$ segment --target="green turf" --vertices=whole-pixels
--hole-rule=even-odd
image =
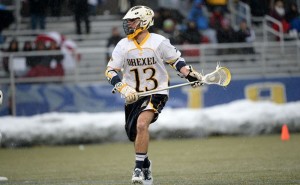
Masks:
[[[300,184],[300,134],[292,134],[290,140],[285,142],[281,141],[279,135],[271,135],[251,137],[211,137],[204,139],[187,139],[151,141],[149,155],[153,163],[153,173],[156,185],[209,185],[228,184],[237,185],[241,184],[248,185],[279,184],[277,185],[296,184]],[[113,144],[91,145],[85,145],[83,149],[78,146],[39,147],[16,149],[0,149],[0,176],[6,176],[9,180],[0,184],[10,184],[73,185],[121,185],[130,184],[131,173],[134,163],[133,143],[115,143]]]

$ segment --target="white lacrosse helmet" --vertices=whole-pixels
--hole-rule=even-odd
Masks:
[[[153,19],[154,15],[154,11],[150,8],[146,6],[144,6],[138,5],[140,6],[135,6],[128,10],[128,11],[124,17],[123,18],[124,21],[123,24],[124,31],[128,38],[131,39],[135,37],[139,33],[144,30],[147,29],[154,24],[154,20]],[[129,20],[130,19],[138,19],[140,20],[139,27],[132,29],[128,28],[127,20]]]

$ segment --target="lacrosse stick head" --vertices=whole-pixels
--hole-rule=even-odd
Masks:
[[[217,66],[216,70],[211,73],[205,75],[203,81],[207,84],[214,84],[222,86],[226,86],[230,83],[231,79],[231,74],[229,70],[225,67],[221,67]]]

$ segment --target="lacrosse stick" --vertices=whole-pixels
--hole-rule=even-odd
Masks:
[[[221,86],[226,86],[230,83],[231,79],[231,74],[229,69],[225,67],[221,67],[218,65],[217,64],[216,70],[208,74],[204,75],[202,80],[201,83],[208,84],[213,84]],[[162,89],[150,90],[151,91],[141,92],[137,94],[140,96],[145,96],[154,93],[175,88],[191,85],[192,84],[196,82],[186,82],[188,83],[184,83],[167,87]]]

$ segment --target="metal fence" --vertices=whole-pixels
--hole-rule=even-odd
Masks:
[[[258,78],[272,76],[300,76],[300,43],[297,39],[292,41],[278,42],[256,42],[251,44],[247,43],[217,44],[183,45],[177,46],[177,47],[182,53],[188,64],[192,64],[194,68],[204,73],[207,73],[213,70],[219,61],[223,66],[227,66],[231,70],[233,79],[250,78]],[[106,81],[104,74],[107,62],[106,59],[107,49],[103,47],[94,48],[79,48],[77,52],[81,55],[81,61],[76,61],[74,69],[66,72],[65,76],[55,77],[35,77],[27,78],[20,76],[21,77],[16,77],[14,69],[14,59],[20,57],[46,55],[56,55],[62,52],[47,51],[37,52],[26,52],[0,53],[0,58],[9,57],[9,61],[10,71],[8,76],[2,76],[0,79],[0,87],[1,89],[1,84],[10,86],[12,108],[13,116],[15,113],[15,90],[16,84],[25,83],[51,83],[55,82],[66,83],[97,82]],[[167,66],[170,76],[174,76],[177,75],[173,69]],[[255,51],[252,53],[245,53],[241,50],[251,48]],[[226,52],[221,53],[219,52],[226,49]],[[284,53],[282,50],[282,45],[284,48]]]

